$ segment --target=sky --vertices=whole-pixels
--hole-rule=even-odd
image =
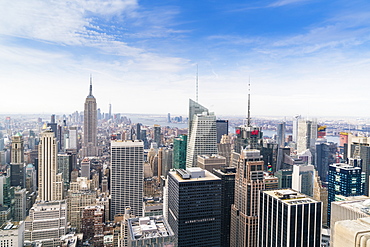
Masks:
[[[93,93],[102,112],[107,112],[110,102],[114,113],[188,114],[188,98],[196,99],[196,76],[198,67],[199,102],[217,115],[246,115],[248,87],[250,81],[251,116],[292,116],[298,114],[305,116],[356,116],[367,117],[370,101],[370,2],[365,0],[342,0],[330,1],[308,0],[252,0],[246,1],[184,0],[76,0],[72,1],[46,0],[0,1],[0,113],[10,114],[27,113],[70,113],[83,110],[84,100],[88,94],[90,74],[93,82]]]

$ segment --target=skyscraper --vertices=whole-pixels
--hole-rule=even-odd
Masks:
[[[231,214],[231,205],[234,204],[235,182],[236,168],[232,167],[226,167],[219,169],[214,169],[213,172],[217,177],[221,178],[221,186],[222,184],[221,191],[221,246],[226,247],[230,246],[230,236]]]
[[[279,123],[277,127],[277,143],[279,148],[285,146],[285,137],[286,123],[284,122],[280,123]]]
[[[263,171],[264,163],[261,159],[260,152],[259,150],[243,150],[240,156],[235,177],[235,194],[234,203],[231,208],[231,227],[230,246],[237,247],[253,247],[257,246],[258,216],[258,205],[259,191],[265,189],[264,175]]]
[[[216,127],[217,139],[216,137],[217,143],[220,143],[223,135],[228,135],[228,120],[218,120],[220,119],[216,120]]]
[[[97,144],[97,105],[95,97],[92,94],[92,79],[90,76],[90,87],[89,94],[87,97],[85,101],[84,110],[84,129],[83,156],[87,157],[90,156],[94,156],[98,155]]]
[[[18,133],[12,137],[11,161],[11,165],[10,166],[11,170],[10,172],[11,186],[21,186],[19,187],[25,188],[25,171],[24,154],[24,150],[23,139],[20,133]]]
[[[167,188],[168,188],[168,222],[178,240],[178,246],[187,247],[199,246],[206,247],[219,247],[221,238],[221,179],[205,170],[196,167],[184,169],[179,169],[169,172]]]
[[[257,246],[262,247],[282,246],[291,247],[321,247],[321,225],[322,207],[321,202],[312,199],[291,189],[286,189],[284,190],[276,190],[262,191],[260,192],[258,237],[259,241]]]
[[[365,185],[364,186],[365,180],[364,175],[360,167],[354,167],[350,165],[342,163],[336,163],[329,166],[328,179],[328,224],[330,227],[331,206],[331,202],[336,201],[336,195],[342,195],[347,197],[350,196],[356,196],[363,195],[364,191]]]
[[[187,144],[187,135],[184,135],[184,134],[174,138],[173,145],[173,167],[176,169],[184,169],[186,168],[186,164]]]
[[[190,139],[190,136],[192,131],[194,115],[199,114],[201,114],[205,112],[207,113],[209,112],[208,109],[201,105],[197,102],[193,101],[194,100],[189,99],[189,112],[188,129],[188,134],[189,138],[187,139]]]
[[[140,218],[143,214],[143,184],[144,176],[143,172],[144,152],[143,142],[138,140],[133,141],[131,140],[126,141],[112,140],[111,145],[111,213],[112,220],[116,214],[124,214],[126,207],[130,207],[133,214]]]
[[[156,124],[154,126],[154,141],[157,145],[157,147],[160,147],[162,143],[161,140],[162,139],[161,136],[161,126]]]
[[[192,125],[190,136],[190,139],[188,139],[187,155],[186,162],[186,167],[193,167],[197,166],[197,155],[206,154],[212,155],[213,154],[217,154],[216,127],[216,118],[214,114],[205,112],[202,114],[197,114],[193,116]]]
[[[63,184],[60,184],[61,181],[57,178],[57,142],[53,132],[49,129],[48,129],[41,133],[39,147],[39,157],[38,180],[39,184],[38,189],[38,199],[42,201],[47,201],[62,200],[63,190]],[[59,174],[61,179],[61,174]]]

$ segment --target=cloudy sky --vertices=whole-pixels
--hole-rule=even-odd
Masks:
[[[84,100],[88,93],[90,73],[93,77],[93,93],[102,111],[107,113],[110,102],[114,112],[128,113],[187,114],[188,98],[195,98],[195,88],[197,65],[199,69],[199,102],[219,115],[245,115],[248,83],[250,77],[252,97],[252,115],[291,116],[297,114],[315,116],[367,116],[370,99],[370,2],[365,0],[351,0],[322,1],[316,0],[232,0],[226,1],[204,0],[200,1],[166,0],[77,0],[71,1],[49,0],[0,1],[0,113],[70,113],[77,110],[82,111]]]

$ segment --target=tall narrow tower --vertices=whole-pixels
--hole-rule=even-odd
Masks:
[[[39,188],[38,200],[47,201],[62,200],[63,194],[63,184],[61,181],[61,174],[57,174],[57,142],[54,133],[51,129],[48,129],[41,133],[39,147],[39,166],[38,171],[39,183],[38,190]]]
[[[259,191],[265,189],[265,186],[263,170],[264,163],[261,159],[260,152],[259,150],[242,150],[238,164],[235,179],[235,192],[234,203],[231,207],[231,217],[230,246],[237,247],[253,247],[257,246],[258,220],[258,209]]]
[[[83,156],[94,156],[98,155],[97,148],[97,105],[95,97],[92,94],[92,77],[90,77],[90,87],[89,94],[86,99],[85,101],[84,110],[84,139]]]
[[[25,186],[25,171],[24,154],[24,150],[23,139],[20,133],[18,133],[12,137],[11,161],[10,169],[11,173],[10,177],[11,179],[11,186],[21,186],[23,189]]]

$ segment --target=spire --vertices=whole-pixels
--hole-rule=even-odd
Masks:
[[[247,125],[249,128],[250,124],[250,78],[249,76],[248,91],[248,106],[247,121]]]
[[[92,93],[92,76],[90,73],[90,85],[89,96],[93,96]]]
[[[198,63],[197,65],[196,80],[196,101],[198,104]]]

